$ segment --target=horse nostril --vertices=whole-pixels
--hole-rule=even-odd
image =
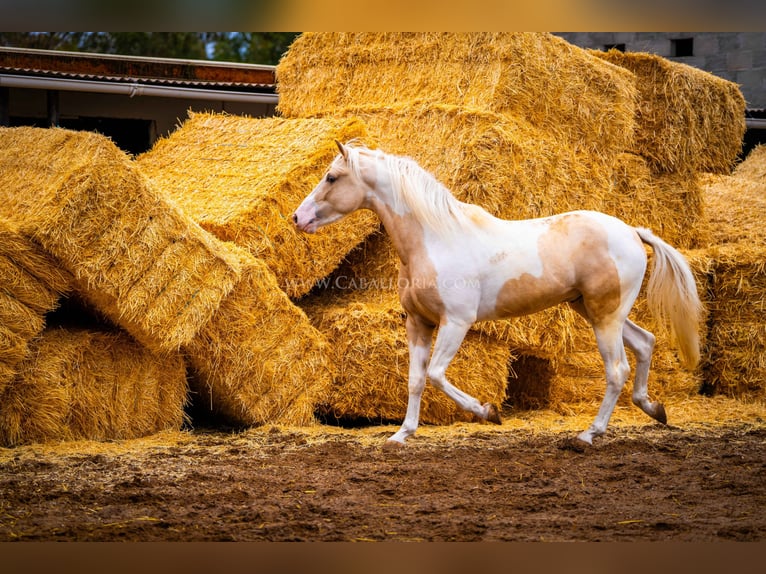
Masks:
[[[298,221],[298,217],[296,213],[295,212],[292,216],[292,220],[297,226]]]

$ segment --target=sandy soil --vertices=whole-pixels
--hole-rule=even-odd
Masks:
[[[536,430],[534,422],[522,426],[463,423],[446,427],[422,427],[405,448],[392,451],[381,447],[396,426],[349,429],[321,426],[302,429],[271,427],[235,432],[204,430],[162,433],[146,439],[108,443],[85,442],[0,449],[0,540],[157,541],[360,541],[397,540],[420,541],[656,541],[766,541],[766,422],[685,425],[681,428],[656,424],[614,424],[593,448],[571,449],[572,429]]]

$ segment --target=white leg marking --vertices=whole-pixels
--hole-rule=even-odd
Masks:
[[[648,395],[648,380],[653,350],[656,339],[654,335],[628,320],[625,324],[623,335],[624,344],[636,355],[636,371],[632,399],[633,403],[650,416],[665,423],[666,419],[664,408],[660,403],[650,401]]]
[[[426,369],[430,351],[433,328],[426,325],[415,316],[408,316],[406,324],[409,350],[408,406],[404,422],[398,431],[388,439],[388,442],[403,444],[417,429],[419,422],[419,417],[421,398],[426,382]]]
[[[449,322],[439,327],[432,358],[428,366],[428,377],[432,384],[450,397],[460,408],[485,419],[490,415],[491,405],[483,405],[475,398],[452,385],[446,378],[446,372],[447,368],[457,352],[468,330],[471,325],[455,322]]]
[[[622,340],[622,327],[612,324],[605,328],[594,328],[600,353],[604,361],[606,373],[606,392],[600,408],[594,421],[589,428],[578,435],[579,439],[591,445],[593,438],[604,434],[620,394],[629,374],[630,370]]]

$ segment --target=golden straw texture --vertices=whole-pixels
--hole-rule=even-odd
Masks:
[[[280,101],[277,109],[286,117],[337,116],[338,111],[358,106],[373,107],[445,104],[525,118],[531,125],[548,133],[551,137],[599,154],[612,149],[624,149],[633,136],[636,90],[630,73],[602,61],[557,37],[542,33],[314,33],[300,35],[280,61],[277,72]]]
[[[71,280],[68,274],[58,268],[54,260],[43,252],[41,248],[32,241],[24,237],[6,221],[0,217],[0,394],[17,372],[16,368],[29,352],[28,343],[44,329],[46,314],[58,305],[59,297],[69,291]]]
[[[319,181],[338,152],[334,140],[345,142],[356,139],[372,144],[363,123],[357,119],[315,119],[251,118],[222,114],[190,113],[189,118],[167,138],[157,142],[150,151],[138,157],[136,162],[143,174],[147,175],[159,190],[168,195],[189,216],[220,239],[235,242],[266,262],[277,278],[280,287],[292,297],[302,296],[310,290],[316,281],[332,271],[344,255],[378,225],[370,212],[355,213],[340,226],[323,229],[321,233],[310,235],[299,232],[291,222],[291,214]]]
[[[80,439],[102,440],[135,438],[168,429],[179,430],[184,420],[184,407],[187,395],[186,372],[183,360],[179,354],[154,355],[125,334],[55,328],[46,330],[33,344],[28,357],[19,368],[19,374],[0,398],[0,445],[9,446],[28,443]]]
[[[590,51],[593,55],[625,68],[636,75],[640,99],[637,112],[637,128],[634,146],[630,149],[646,158],[654,170],[660,172],[687,172],[692,171],[720,173],[730,173],[740,151],[745,128],[745,100],[737,85],[705,71],[652,54],[611,50],[607,52]]]
[[[326,396],[332,377],[333,367],[328,346],[323,335],[313,328],[305,314],[291,302],[285,293],[280,290],[274,276],[265,264],[242,249],[228,243],[230,254],[239,259],[242,272],[241,279],[223,301],[210,320],[184,349],[194,373],[191,384],[201,400],[200,404],[238,424],[253,425],[268,423],[303,425],[312,423],[315,406]]]
[[[708,350],[704,367],[707,392],[749,399],[763,399],[766,392],[766,241],[763,225],[766,209],[766,154],[761,146],[754,149],[731,176],[711,176],[706,179],[704,194],[706,209],[706,232],[711,246],[704,250],[712,262],[707,283],[710,293]]]
[[[0,128],[0,213],[43,246],[75,279],[77,289],[102,312],[145,345],[155,351],[175,350],[193,338],[200,327],[207,321],[239,277],[238,261],[222,245],[149,185],[126,155],[105,137],[90,132],[73,132],[61,129]]]

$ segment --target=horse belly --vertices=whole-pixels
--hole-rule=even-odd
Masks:
[[[521,316],[534,313],[563,302],[575,300],[579,295],[579,291],[572,286],[568,286],[556,281],[552,281],[550,277],[536,277],[530,274],[523,274],[517,278],[506,280],[492,296],[492,304],[486,306],[489,315],[486,319]]]

